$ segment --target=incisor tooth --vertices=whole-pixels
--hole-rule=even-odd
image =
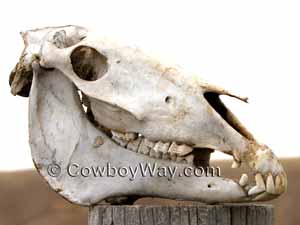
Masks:
[[[258,173],[255,175],[256,186],[264,190],[266,190],[266,187],[263,179],[262,174]]]
[[[242,174],[242,175],[239,181],[240,186],[244,187],[244,186],[248,184],[248,175],[246,174]]]
[[[248,192],[248,195],[253,195],[261,193],[265,191],[265,190],[257,186],[252,187]]]
[[[281,192],[282,187],[281,180],[279,175],[277,175],[275,179],[275,190],[276,194],[280,194]]]
[[[266,190],[268,193],[275,194],[275,188],[273,176],[270,174],[269,174],[266,181]]]
[[[235,168],[233,169],[238,168],[241,166],[241,162],[239,162],[234,159],[232,164],[231,167],[231,168]]]

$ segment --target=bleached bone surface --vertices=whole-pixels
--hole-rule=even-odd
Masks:
[[[199,80],[177,68],[159,63],[135,48],[110,42],[106,39],[96,38],[86,29],[75,26],[67,26],[34,30],[23,33],[25,48],[20,61],[11,75],[10,80],[13,94],[27,95],[30,87],[29,116],[29,127],[32,156],[37,169],[54,190],[72,202],[83,205],[91,205],[108,198],[133,195],[144,196],[156,196],[168,198],[192,200],[207,202],[236,202],[272,199],[284,192],[287,184],[285,172],[277,158],[267,146],[259,144],[218,98],[222,94],[246,100],[223,89]],[[254,184],[248,184],[248,175],[236,180],[219,177],[176,176],[168,180],[157,175],[144,177],[141,173],[137,173],[135,178],[124,177],[70,176],[67,166],[76,165],[86,171],[94,167],[107,167],[108,163],[112,166],[126,168],[149,164],[159,167],[175,167],[180,171],[189,166],[193,169],[200,166],[209,164],[209,154],[215,150],[234,156],[234,169],[244,163],[254,171],[256,180]],[[82,100],[77,92],[81,92]]]

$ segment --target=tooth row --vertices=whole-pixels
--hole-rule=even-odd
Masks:
[[[277,194],[281,192],[282,182],[283,179],[280,175],[276,176],[275,180],[275,182],[273,177],[270,173],[267,177],[265,182],[262,175],[263,174],[258,173],[255,175],[255,179],[256,185],[249,188],[248,192],[248,196],[251,196],[260,194],[264,192],[271,194]],[[249,183],[248,175],[243,173],[239,181],[239,185],[242,187],[246,188],[249,184],[248,181]],[[258,197],[257,200],[259,200]]]
[[[184,144],[182,145],[178,145],[174,142],[171,143],[169,142],[164,143],[160,141],[156,142],[152,142],[144,137],[140,136],[135,133],[120,133],[115,131],[111,131],[112,135],[112,139],[120,145],[134,152],[137,152],[142,154],[147,155],[153,158],[157,158],[161,159],[170,160],[178,162],[182,162],[190,164],[193,164],[194,159],[194,155],[191,154],[187,156],[185,156],[193,151],[193,148]]]

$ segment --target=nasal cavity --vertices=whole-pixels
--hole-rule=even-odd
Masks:
[[[89,81],[94,81],[102,77],[108,70],[108,65],[106,56],[100,53],[95,49],[87,46],[79,46],[73,50],[70,57],[73,70],[77,75],[79,77],[84,80]]]

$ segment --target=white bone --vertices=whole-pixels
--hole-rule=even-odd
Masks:
[[[26,44],[20,65],[33,70],[34,74],[30,95],[29,108],[29,127],[32,156],[38,170],[52,188],[71,201],[83,205],[93,205],[108,197],[133,195],[152,196],[208,202],[233,202],[249,201],[242,187],[246,182],[246,176],[241,177],[241,186],[232,180],[220,177],[179,177],[169,182],[154,175],[146,178],[139,174],[132,182],[122,177],[70,177],[67,172],[68,165],[76,163],[83,167],[89,167],[96,164],[103,167],[109,162],[114,166],[126,167],[149,163],[159,166],[176,166],[179,171],[186,167],[185,161],[193,167],[194,158],[193,151],[208,147],[213,150],[217,149],[233,155],[236,161],[246,163],[259,174],[256,178],[257,186],[249,190],[248,195],[260,194],[266,188],[262,177],[270,173],[275,177],[275,192],[280,195],[286,188],[287,182],[282,166],[269,148],[256,142],[252,136],[238,121],[228,109],[226,117],[231,120],[231,124],[217,112],[209,102],[206,95],[210,92],[213,98],[220,94],[226,94],[245,101],[247,100],[201,80],[195,81],[194,77],[177,67],[170,65],[164,65],[135,48],[129,47],[125,44],[118,44],[101,37],[96,38],[86,29],[74,26],[48,28],[29,31],[23,35]],[[89,120],[82,108],[77,90],[81,91],[98,127]],[[17,94],[22,88],[22,74],[15,70],[16,77],[12,83],[12,93]],[[51,164],[59,164],[62,173],[57,176],[51,176],[48,169]],[[101,130],[101,126],[113,132],[112,139]],[[267,190],[272,190],[271,178],[267,179]],[[89,72],[78,70],[82,62]],[[127,131],[132,132],[122,134],[113,131]],[[85,80],[88,74],[92,80]],[[210,183],[214,183],[213,187],[208,187]],[[137,134],[143,135],[137,138]]]
[[[243,187],[248,184],[248,175],[246,174],[242,174],[241,178],[240,179],[239,184]]]

